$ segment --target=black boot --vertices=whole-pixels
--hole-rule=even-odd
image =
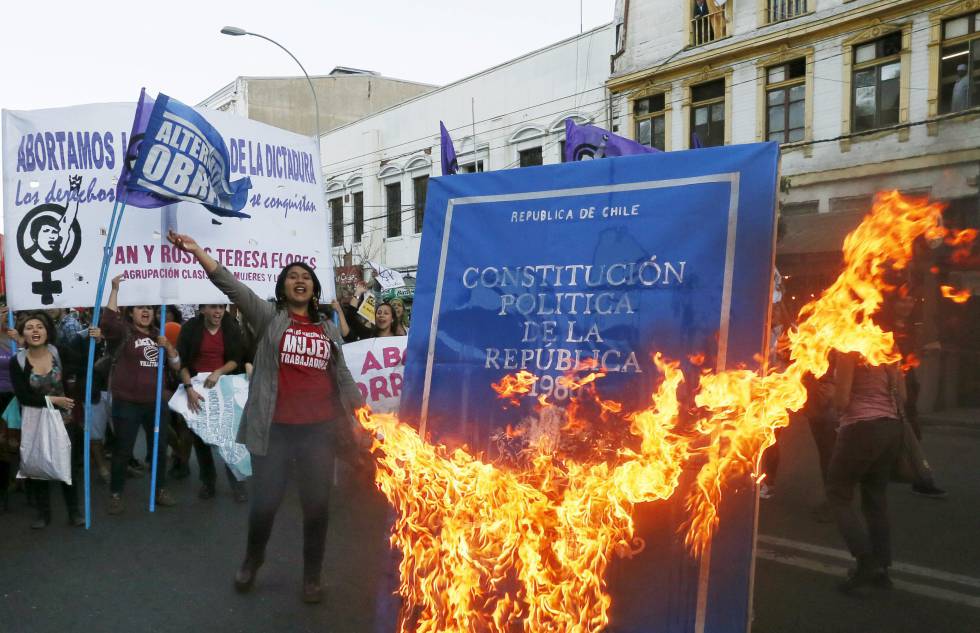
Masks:
[[[857,568],[849,572],[847,579],[838,585],[838,589],[846,595],[850,595],[860,588],[871,586],[882,588],[892,588],[892,583],[886,568],[882,566],[870,558],[859,558]]]
[[[321,602],[323,598],[323,592],[320,578],[304,578],[302,597],[303,602],[309,604],[316,604]]]
[[[254,585],[258,569],[260,568],[264,561],[264,556],[247,555],[240,568],[235,575],[234,582],[235,590],[240,593],[246,593],[250,591]]]

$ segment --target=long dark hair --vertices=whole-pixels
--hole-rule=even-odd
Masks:
[[[36,320],[40,321],[46,331],[47,337],[46,344],[55,345],[56,341],[56,330],[54,322],[46,312],[42,311],[33,311],[22,315],[18,315],[18,317],[15,328],[18,334],[23,336],[26,323],[31,320]]]
[[[383,301],[375,307],[375,314],[377,314],[377,310],[384,306],[388,307],[392,314],[392,319],[390,328],[393,336],[405,336],[404,327],[397,317],[397,314],[392,304],[388,301]],[[375,321],[373,328],[373,336],[378,337],[380,334],[380,329]]]
[[[153,315],[150,324],[147,328],[149,332],[155,332],[159,330],[160,322],[159,306],[149,305]],[[123,310],[124,320],[131,326],[135,328],[137,327],[133,318],[133,311],[137,306],[126,306]]]
[[[308,312],[310,319],[319,319],[319,306],[322,290],[321,284],[313,268],[304,262],[300,261],[295,261],[284,266],[277,278],[275,289],[276,306],[280,309],[286,308],[285,285],[285,281],[288,271],[293,267],[299,267],[308,272],[312,278],[313,286],[313,291],[312,296],[308,304]]]

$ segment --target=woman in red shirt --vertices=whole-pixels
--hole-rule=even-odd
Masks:
[[[117,439],[113,452],[111,467],[109,514],[120,514],[125,510],[122,496],[126,475],[126,468],[141,426],[148,444],[153,441],[156,397],[156,381],[160,347],[164,347],[171,370],[179,370],[179,359],[175,347],[163,336],[159,336],[154,306],[131,306],[125,309],[125,315],[120,314],[117,305],[119,288],[123,275],[112,278],[111,290],[100,328],[90,328],[90,335],[97,338],[104,334],[111,348],[116,350],[110,378],[113,428]],[[177,501],[166,489],[166,446],[168,411],[164,397],[161,407],[158,453],[159,468],[157,476],[156,505],[161,506],[173,506]]]
[[[224,304],[201,305],[199,315],[189,320],[182,327],[176,345],[183,365],[180,371],[180,378],[185,387],[190,409],[196,412],[199,408],[203,396],[192,387],[192,376],[203,373],[208,374],[203,386],[208,389],[214,388],[222,375],[238,373],[244,370],[245,347],[240,329],[228,312]],[[202,499],[212,499],[216,492],[216,470],[211,447],[192,431],[188,431],[192,437],[194,450],[197,457],[202,485],[198,496]],[[236,502],[248,501],[244,482],[240,482],[226,465],[225,470]]]
[[[312,266],[300,261],[285,265],[277,279],[274,305],[260,298],[188,236],[171,232],[167,238],[178,248],[195,256],[215,285],[237,305],[257,338],[254,363],[247,402],[243,411],[238,438],[250,451],[252,463],[249,527],[245,560],[235,577],[235,588],[241,592],[249,591],[264,560],[266,545],[288,481],[291,465],[295,465],[303,514],[304,552],[303,600],[310,603],[322,601],[321,574],[327,527],[327,511],[336,447],[362,441],[352,410],[363,405],[363,399],[345,363],[341,348],[342,334],[331,322],[322,319],[319,310],[321,287]]]

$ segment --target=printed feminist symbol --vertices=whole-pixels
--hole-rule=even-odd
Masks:
[[[46,203],[35,207],[26,213],[17,230],[17,245],[20,256],[25,263],[41,272],[41,281],[32,283],[31,288],[33,294],[40,295],[43,306],[54,303],[54,295],[62,293],[62,284],[60,280],[53,280],[50,274],[68,266],[78,254],[81,244],[81,229],[77,220],[82,176],[69,176],[69,193],[65,206],[53,203]],[[75,202],[74,209],[70,208],[73,198]]]

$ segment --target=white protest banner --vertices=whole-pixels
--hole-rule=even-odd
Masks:
[[[252,185],[244,212],[249,218],[218,217],[198,204],[184,202],[161,209],[126,208],[108,275],[124,274],[127,278],[119,298],[120,305],[171,303],[213,303],[226,301],[190,256],[178,251],[166,242],[164,219],[170,216],[171,228],[190,235],[261,297],[273,297],[277,274],[286,263],[301,259],[318,270],[327,302],[334,297],[334,278],[328,242],[329,220],[322,191],[318,149],[313,139],[218,111],[198,110],[220,133],[228,149],[232,177],[249,177]],[[17,310],[44,307],[90,306],[94,301],[108,226],[116,194],[116,187],[133,122],[136,104],[94,104],[33,111],[3,111],[3,164],[6,279],[9,306]]]
[[[373,411],[384,413],[397,412],[401,397],[404,367],[404,360],[407,336],[380,337],[344,344],[343,349],[345,360],[362,395]]]
[[[398,271],[384,266],[371,260],[369,264],[375,271],[375,278],[379,283],[383,290],[387,290],[397,288],[404,287],[405,283],[402,274]]]
[[[197,412],[191,411],[188,402],[185,387],[181,384],[169,402],[170,409],[184,417],[188,425],[205,443],[217,447],[221,457],[233,472],[237,479],[242,480],[251,475],[250,455],[246,447],[235,441],[244,407],[248,396],[248,381],[245,375],[239,374],[221,377],[214,388],[208,389],[204,387],[204,382],[210,373],[200,373],[192,378],[192,388],[204,397]]]

